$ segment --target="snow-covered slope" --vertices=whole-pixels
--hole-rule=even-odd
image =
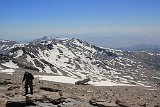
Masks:
[[[96,82],[101,81],[110,81],[114,83],[131,84],[138,85],[136,84],[143,85],[151,84],[155,81],[151,81],[151,78],[155,76],[158,77],[160,76],[158,67],[159,65],[155,63],[155,60],[160,62],[160,56],[154,53],[140,52],[129,52],[125,51],[102,48],[92,45],[84,41],[75,38],[69,39],[53,39],[48,37],[44,37],[34,41],[29,44],[13,44],[11,49],[8,53],[8,60],[1,59],[3,63],[0,66],[10,68],[16,68],[17,66],[22,68],[36,70],[40,72],[52,73],[58,75],[69,77],[77,79],[82,79],[87,77],[91,78],[91,80]],[[12,67],[10,65],[12,62]]]
[[[0,54],[5,54],[10,51],[11,47],[12,48],[14,47],[12,46],[16,44],[16,42],[7,40],[4,40],[0,39]]]

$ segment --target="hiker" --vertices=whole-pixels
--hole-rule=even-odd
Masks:
[[[33,81],[34,77],[33,76],[30,72],[26,71],[25,72],[25,73],[23,77],[22,84],[25,80],[25,95],[29,94],[28,93],[28,85],[30,88],[30,94],[33,94]]]

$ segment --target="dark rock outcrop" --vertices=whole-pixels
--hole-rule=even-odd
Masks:
[[[56,89],[55,89],[47,87],[40,87],[41,91],[42,90],[53,92],[58,92],[62,90]]]
[[[7,100],[6,107],[25,107],[26,105],[26,100],[23,98],[17,98],[19,99],[13,98],[15,99],[10,99],[8,102]]]
[[[85,79],[75,82],[76,85],[87,85],[87,83],[92,79],[88,78],[86,79]]]

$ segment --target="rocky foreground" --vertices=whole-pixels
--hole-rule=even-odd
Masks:
[[[90,85],[80,85],[68,84],[52,82],[44,81],[40,81],[37,79],[34,80],[34,94],[32,95],[28,94],[27,96],[23,96],[24,92],[22,82],[21,84],[23,73],[19,73],[17,72],[11,75],[0,73],[0,107],[160,107],[160,88],[156,87],[157,88],[150,87],[130,86],[126,87],[122,86],[112,87],[98,87]]]

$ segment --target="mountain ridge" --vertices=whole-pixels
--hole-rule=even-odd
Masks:
[[[160,46],[156,45],[148,44],[141,44],[133,46],[129,47],[119,48],[117,49],[128,51],[142,51],[155,52],[160,52]]]
[[[3,69],[7,68],[10,69],[20,68],[34,70],[34,71],[43,72],[69,77],[73,78],[80,79],[88,77],[93,81],[111,81],[118,84],[120,83],[124,84],[141,85],[152,85],[157,86],[155,85],[159,82],[152,77],[160,77],[159,69],[160,57],[159,53],[143,52],[134,52],[124,51],[107,48],[103,48],[93,45],[92,45],[85,41],[80,40],[75,38],[67,39],[55,39],[48,37],[45,37],[38,39],[27,44],[16,44],[12,45],[10,49],[9,48],[5,57],[2,53],[0,67]],[[12,64],[12,67],[8,66]]]

